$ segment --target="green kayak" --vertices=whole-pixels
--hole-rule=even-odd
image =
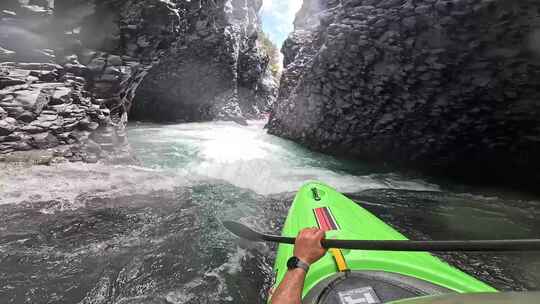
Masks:
[[[446,263],[426,252],[402,252],[351,250],[330,250],[323,258],[312,265],[307,275],[303,291],[303,303],[326,303],[349,304],[363,303],[372,304],[383,303],[424,296],[440,295],[450,293],[467,293],[496,292],[495,289]],[[283,236],[295,237],[300,230],[309,227],[317,227],[326,230],[326,239],[397,240],[407,240],[407,238],[366,210],[329,186],[318,182],[312,182],[303,186],[298,192],[291,207],[282,232]],[[274,268],[275,278],[274,290],[283,279],[287,271],[286,262],[293,254],[293,245],[279,244]]]

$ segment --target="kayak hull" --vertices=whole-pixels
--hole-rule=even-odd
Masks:
[[[342,239],[381,240],[407,240],[407,238],[366,210],[334,189],[322,183],[316,182],[310,182],[303,186],[297,193],[290,209],[282,232],[282,236],[295,237],[303,228],[318,227],[327,230],[325,238]],[[423,281],[451,292],[463,293],[496,292],[494,288],[451,266],[426,252],[400,252],[357,250],[341,250],[349,269],[358,272],[366,271],[388,273],[404,276]],[[303,292],[303,297],[320,283],[339,272],[334,258],[329,251],[322,259],[312,265],[306,277]],[[279,244],[274,268],[276,288],[283,279],[287,271],[286,262],[293,254],[293,245]]]

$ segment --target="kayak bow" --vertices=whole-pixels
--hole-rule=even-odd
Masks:
[[[327,303],[348,304],[361,303],[376,304],[417,297],[450,293],[462,293],[497,292],[494,288],[451,266],[427,252],[416,252],[357,250],[343,249],[345,250],[331,250],[320,260],[312,265],[306,277],[303,292],[304,303]],[[407,241],[407,238],[366,210],[329,186],[315,181],[303,186],[298,192],[289,211],[282,233],[284,237],[295,237],[303,228],[318,227],[326,231],[326,239],[349,240]],[[283,279],[287,271],[286,262],[293,254],[293,245],[280,243],[274,267],[275,279],[274,290]]]

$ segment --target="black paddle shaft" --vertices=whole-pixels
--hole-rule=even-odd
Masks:
[[[481,251],[490,252],[534,251],[540,251],[540,239],[504,240],[475,240],[453,241],[413,241],[405,240],[401,241],[389,240],[336,240],[329,239],[321,241],[321,245],[325,248],[331,248],[388,251],[409,251],[416,252],[420,251],[443,252],[458,251],[477,252]],[[264,234],[253,230],[242,224],[228,221],[223,223],[227,229],[237,236],[253,241],[262,241],[291,244],[295,243],[296,238]]]
[[[469,252],[488,251],[492,252],[499,251],[507,252],[514,251],[540,251],[540,240],[536,239],[512,240],[479,240],[475,241],[471,240],[463,241],[409,241],[359,240],[334,240],[329,239],[321,241],[321,245],[325,248],[356,249],[367,250],[392,251],[410,251],[414,252],[419,251],[445,252],[452,251],[465,251]],[[283,237],[263,234],[261,240],[280,243],[294,244],[296,239],[289,237]]]

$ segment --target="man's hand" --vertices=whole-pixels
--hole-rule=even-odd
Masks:
[[[294,248],[294,255],[303,262],[311,264],[317,261],[325,254],[326,250],[321,246],[321,242],[324,238],[325,234],[324,231],[316,228],[309,228],[301,231],[297,237]],[[271,301],[272,304],[301,304],[302,289],[303,289],[306,272],[302,270],[293,270],[287,272],[284,278],[272,296]]]
[[[312,264],[320,259],[326,253],[326,249],[322,247],[321,242],[324,239],[325,233],[324,231],[316,228],[307,228],[300,232],[296,239],[294,250],[294,256],[307,263],[311,265]]]

